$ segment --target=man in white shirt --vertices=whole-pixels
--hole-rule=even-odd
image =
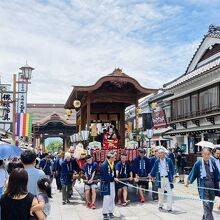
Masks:
[[[156,185],[158,188],[159,199],[158,203],[159,209],[161,212],[163,210],[164,200],[164,192],[166,189],[167,193],[167,210],[168,212],[172,212],[172,202],[173,204],[172,188],[174,187],[173,183],[175,180],[175,169],[173,163],[171,159],[167,157],[165,157],[165,151],[163,148],[159,148],[158,151],[158,155],[159,159],[157,159],[150,173],[150,175],[152,178],[156,178]]]

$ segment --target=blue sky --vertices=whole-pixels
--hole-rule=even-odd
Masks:
[[[220,25],[220,6],[218,0],[108,0],[10,0],[0,0],[0,72],[4,82],[10,82],[12,78],[12,73],[16,73],[19,67],[27,61],[31,66],[35,67],[34,76],[29,88],[28,101],[40,103],[64,103],[72,89],[70,85],[89,85],[94,83],[99,77],[111,73],[115,67],[122,67],[123,71],[139,80],[143,86],[157,88],[162,87],[163,84],[184,73],[195,51],[202,39],[203,35],[207,33],[209,24]]]

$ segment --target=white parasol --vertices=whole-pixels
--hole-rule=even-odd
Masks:
[[[194,145],[201,146],[203,148],[207,147],[208,148],[214,149],[215,145],[213,143],[206,141],[201,141],[196,144]]]

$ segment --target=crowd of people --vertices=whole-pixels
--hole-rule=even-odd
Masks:
[[[32,219],[45,220],[49,214],[50,208],[49,198],[51,198],[51,181],[47,177],[42,169],[36,168],[36,160],[37,156],[36,153],[30,150],[22,151],[20,158],[15,158],[6,165],[6,161],[1,161],[1,173],[4,173],[3,179],[1,179],[2,183],[1,188],[1,197],[0,201],[1,211],[1,219],[4,220],[27,220]]]
[[[172,212],[173,196],[172,192],[177,174],[179,177],[179,184],[185,183],[186,188],[197,179],[200,199],[203,201],[203,207],[204,211],[203,216],[203,220],[214,220],[212,213],[215,198],[220,196],[219,186],[220,180],[220,148],[216,148],[212,150],[208,148],[203,148],[202,155],[202,159],[196,162],[184,183],[184,172],[185,160],[180,149],[175,148],[168,150],[163,147],[152,147],[150,156],[146,155],[145,149],[140,148],[138,156],[134,159],[133,164],[129,162],[126,153],[122,153],[119,161],[115,161],[115,152],[111,151],[107,154],[107,158],[101,165],[100,170],[98,164],[94,161],[91,155],[87,155],[85,159],[86,163],[80,168],[71,149],[67,152],[61,152],[55,156],[44,153],[39,158],[34,151],[28,150],[23,151],[20,158],[15,158],[6,165],[6,161],[0,160],[0,192],[1,220],[24,220],[37,219],[42,220],[46,219],[50,212],[50,198],[52,198],[51,185],[54,177],[56,181],[57,190],[62,192],[62,205],[70,203],[73,187],[77,179],[83,178],[86,202],[86,207],[92,209],[96,209],[96,197],[98,185],[100,181],[100,192],[103,197],[103,202],[102,213],[105,220],[114,217],[115,203],[120,206],[126,206],[130,202],[129,198],[128,187],[133,186],[138,189],[140,202],[144,204],[145,200],[144,191],[151,191],[153,201],[158,201],[158,207],[159,211]],[[164,196],[167,192],[167,205],[166,210],[164,204]],[[220,210],[220,200],[217,205]]]

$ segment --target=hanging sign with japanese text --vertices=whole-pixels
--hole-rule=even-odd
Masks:
[[[165,113],[164,110],[162,110],[158,111],[152,112],[152,118],[154,126],[154,128],[158,128],[165,127],[167,126]]]
[[[26,82],[25,82],[22,74],[20,72],[18,75],[18,81],[21,83],[18,83],[18,95],[17,108],[17,112],[19,113],[23,113],[27,111],[27,86]],[[25,83],[22,83],[23,82]]]
[[[6,113],[4,117],[2,118],[0,118],[0,124],[7,124],[12,123],[13,119],[13,108],[12,97],[11,86],[10,84],[5,84],[1,86],[4,86],[4,90],[1,94],[0,99],[1,97],[1,102],[2,102],[1,106],[5,107],[6,111]]]

